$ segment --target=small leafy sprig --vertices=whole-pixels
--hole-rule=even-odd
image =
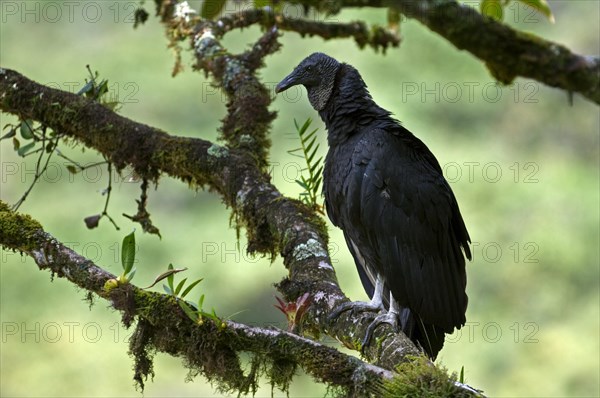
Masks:
[[[182,290],[186,283],[188,278],[185,278],[178,283],[177,286],[174,286],[174,275],[179,272],[187,270],[187,268],[179,269],[175,269],[172,264],[169,264],[167,272],[163,273],[162,275],[166,274],[167,285],[163,285],[163,289],[169,294],[177,298],[181,298],[182,299],[189,294],[192,289],[204,279],[202,278],[198,279],[187,286],[185,290]],[[164,276],[160,279],[164,279]],[[181,293],[181,296],[178,295]]]
[[[50,160],[54,154],[68,161],[66,168],[70,173],[75,174],[88,168],[108,163],[108,176],[109,180],[108,187],[101,193],[107,197],[103,213],[84,218],[87,228],[95,228],[102,217],[107,217],[118,231],[120,229],[107,211],[110,198],[112,169],[111,164],[107,160],[84,166],[64,155],[59,149],[59,141],[64,135],[59,131],[54,131],[44,124],[36,123],[33,119],[20,119],[19,124],[7,124],[3,128],[7,133],[0,137],[0,141],[7,139],[12,139],[13,148],[17,155],[24,158],[31,155],[37,155],[34,178],[32,183],[12,209],[16,211],[26,199],[43,174],[47,171]],[[109,95],[109,87],[107,78],[100,80],[98,72],[93,73],[89,65],[86,66],[90,78],[86,78],[83,88],[77,94],[97,102],[113,111],[121,105],[118,101],[114,101]],[[51,106],[59,106],[59,103],[52,103]]]
[[[315,160],[320,145],[316,143],[317,136],[316,135],[317,129],[307,132],[312,121],[309,117],[301,127],[294,118],[294,124],[301,143],[300,147],[287,152],[294,156],[299,157],[304,159],[307,167],[301,170],[309,172],[307,177],[303,173],[297,181],[295,182],[305,190],[300,193],[300,200],[307,205],[311,207],[315,210],[323,214],[323,209],[318,200],[318,192],[321,186],[323,167],[323,158],[322,156]]]
[[[22,119],[17,125],[8,124],[3,127],[4,130],[8,129],[8,132],[1,137],[0,140],[12,138],[13,147],[19,156],[24,157],[28,155],[45,151],[47,153],[51,153],[54,149],[55,143],[49,139],[57,136],[51,129],[50,134],[46,135],[46,127],[38,124],[37,127],[32,119]],[[34,151],[32,151],[40,141],[42,143],[42,147]],[[29,142],[23,145],[17,136],[18,131],[21,139]]]
[[[118,279],[119,283],[130,283],[136,273],[136,269],[133,265],[135,261],[135,253],[136,249],[135,236],[135,229],[129,235],[125,236],[122,242],[121,261],[123,272]]]
[[[104,286],[106,291],[116,287],[120,284],[126,284],[131,282],[136,272],[136,268],[134,267],[136,246],[135,239],[135,230],[125,237],[122,242],[121,255],[121,263],[123,271],[121,275],[116,279],[111,279],[106,282]]]
[[[190,284],[184,289],[187,278],[183,278],[176,286],[174,274],[187,270],[187,268],[179,269],[175,269],[170,263],[167,271],[157,277],[154,283],[150,287],[154,286],[159,280],[167,279],[167,285],[163,284],[163,288],[167,294],[171,295],[176,298],[179,306],[192,321],[200,325],[204,324],[204,318],[211,319],[219,328],[226,328],[225,322],[219,318],[213,307],[209,313],[203,310],[203,306],[205,295],[201,295],[197,303],[185,300],[185,298],[191,291],[195,287],[203,280],[203,278],[196,280]]]
[[[8,132],[1,137],[0,141],[6,139],[12,138],[13,147],[17,154],[23,158],[32,155],[37,154],[37,161],[35,165],[35,173],[34,178],[29,187],[18,201],[11,208],[16,211],[26,199],[40,178],[47,170],[50,160],[55,152],[61,136],[46,126],[39,124],[35,127],[33,119],[22,119],[17,125],[8,124],[3,127],[4,130],[8,129]],[[24,141],[23,145],[17,136],[17,132],[20,132],[20,138]]]
[[[199,325],[204,325],[204,318],[211,319],[219,328],[224,329],[226,325],[225,321],[219,318],[215,311],[213,307],[210,312],[203,311],[203,304],[205,297],[203,293],[199,299],[197,303],[193,303],[189,301],[177,300],[179,305],[189,318],[194,322]]]
[[[113,111],[119,110],[120,104],[118,101],[111,101],[111,99],[106,97],[109,92],[108,79],[99,79],[99,74],[97,71],[93,73],[89,65],[86,65],[89,75],[89,79],[85,79],[86,83],[80,91],[76,93],[97,102]]]

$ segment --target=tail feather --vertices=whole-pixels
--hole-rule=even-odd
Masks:
[[[407,308],[403,308],[400,312],[400,323],[403,333],[413,341],[417,347],[421,347],[428,357],[434,360],[443,346],[445,338],[445,333],[442,329],[433,325],[423,323],[420,317]]]

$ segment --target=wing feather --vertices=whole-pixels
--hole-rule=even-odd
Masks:
[[[343,192],[344,202],[336,205],[337,221],[345,232],[346,238],[356,260],[357,254],[365,260],[357,264],[360,273],[362,267],[365,275],[383,274],[387,287],[401,306],[409,308],[418,314],[424,323],[438,326],[448,333],[464,324],[467,299],[465,292],[466,281],[464,252],[468,255],[468,236],[453,193],[443,177],[439,165],[424,145],[420,148],[404,145],[402,140],[388,132],[375,131],[362,138],[354,148],[350,170],[345,179]],[[360,274],[364,285],[371,280]]]

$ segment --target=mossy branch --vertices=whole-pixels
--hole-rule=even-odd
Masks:
[[[310,0],[291,0],[291,2],[310,6],[327,13],[338,13],[342,8],[361,7],[379,7],[394,8],[407,17],[418,21],[449,41],[458,49],[467,51],[485,63],[494,78],[507,85],[519,76],[533,79],[552,87],[562,89],[569,93],[577,93],[594,102],[600,104],[600,58],[596,56],[588,56],[577,54],[564,46],[529,33],[519,31],[503,23],[482,15],[474,8],[454,0],[345,0],[329,2],[322,2]]]
[[[353,38],[360,49],[370,45],[376,52],[380,49],[384,52],[390,47],[397,47],[400,43],[400,38],[397,33],[381,26],[369,26],[362,21],[355,21],[346,23],[340,22],[328,22],[287,16],[283,13],[276,13],[270,8],[244,10],[219,18],[215,21],[204,21],[200,22],[200,27],[209,27],[220,37],[233,30],[245,28],[254,25],[259,25],[263,28],[268,29],[275,27],[280,30],[296,32],[303,36],[318,36],[325,40],[336,39]]]
[[[292,30],[303,34],[318,35],[326,39],[335,38],[354,37],[361,48],[368,44],[376,49],[381,48],[385,51],[388,46],[397,46],[400,40],[394,33],[383,28],[375,27],[371,32],[363,22],[356,22],[345,24],[320,22],[287,17],[268,8],[252,9],[245,10],[214,20],[203,19],[186,15],[176,15],[173,1],[155,0],[157,12],[166,29],[166,35],[170,42],[171,47],[176,49],[177,59],[174,74],[181,70],[180,41],[188,40],[197,60],[193,68],[204,71],[207,76],[211,75],[216,86],[221,87],[227,98],[227,116],[222,120],[221,137],[229,148],[248,150],[253,155],[263,169],[267,168],[267,156],[270,144],[268,134],[270,126],[277,113],[267,110],[272,100],[273,87],[268,87],[257,78],[256,70],[264,65],[263,61],[266,56],[275,52],[281,47],[278,42],[279,30]],[[260,25],[267,30],[249,51],[239,54],[231,54],[218,41],[226,33],[234,29],[241,29],[256,24]]]
[[[219,326],[207,319],[202,325],[191,322],[179,306],[176,298],[171,295],[146,291],[128,283],[106,283],[117,280],[116,276],[106,271],[67,247],[43,230],[42,226],[29,216],[13,212],[4,202],[0,201],[0,245],[7,249],[21,251],[32,257],[40,269],[47,269],[54,275],[67,279],[74,284],[111,302],[112,306],[123,313],[123,321],[128,328],[137,317],[138,323],[130,348],[136,362],[136,378],[142,386],[151,369],[147,352],[155,350],[183,358],[191,372],[201,373],[209,379],[215,381],[220,389],[248,393],[252,386],[257,385],[259,373],[244,372],[239,356],[243,352],[250,352],[256,355],[267,375],[276,371],[269,371],[269,366],[285,363],[301,366],[306,372],[321,382],[343,388],[351,394],[368,395],[383,391],[383,381],[392,379],[393,373],[387,370],[364,362],[325,345],[279,329],[254,327],[227,320]],[[287,380],[279,380],[289,384],[293,371]]]
[[[131,121],[92,101],[73,94],[40,85],[12,70],[0,69],[0,110],[36,120],[101,153],[119,169],[129,165],[140,175],[157,179],[162,172],[197,186],[207,186],[221,195],[226,203],[233,208],[247,229],[250,251],[282,256],[290,275],[277,285],[286,300],[293,300],[308,292],[311,298],[310,308],[303,318],[302,328],[315,334],[326,333],[349,347],[357,348],[372,318],[367,314],[344,314],[332,322],[325,321],[334,307],[348,300],[340,289],[327,252],[327,237],[324,222],[298,201],[283,197],[269,181],[269,176],[261,171],[253,157],[245,151],[229,150],[204,140],[171,136],[157,129]],[[119,309],[130,307],[103,291],[104,282],[115,277],[61,245],[41,230],[38,224],[25,216],[9,212],[8,205],[0,204],[0,242],[8,248],[29,253],[59,275],[68,277],[79,286],[112,300]],[[409,356],[419,354],[412,342],[402,334],[397,334],[386,325],[376,329],[373,341],[378,343],[364,348],[365,357],[376,361],[376,366],[392,371]],[[170,344],[181,344],[179,331],[159,344],[154,331],[150,332],[147,323],[169,329],[175,320],[168,318],[160,319],[136,310],[136,314],[148,320],[136,341],[158,343],[160,351],[171,352]],[[146,291],[141,296],[129,288],[130,296],[147,301],[134,307],[151,309],[155,305],[167,305],[152,301]],[[138,366],[149,372],[147,350],[138,346],[134,352],[139,360]],[[181,317],[189,323],[187,315],[173,302]],[[44,253],[61,248],[51,259]],[[218,354],[229,360],[228,347]],[[308,357],[301,366],[312,366]]]
[[[265,170],[267,166],[267,157],[270,145],[268,135],[271,123],[275,119],[276,113],[268,110],[272,97],[272,91],[256,77],[256,70],[263,65],[263,58],[278,50],[280,46],[277,40],[279,33],[275,30],[267,31],[250,50],[236,55],[230,53],[224,49],[209,28],[204,28],[195,34],[189,34],[188,38],[194,51],[196,62],[194,67],[213,77],[216,86],[221,88],[227,97],[227,114],[222,121],[220,138],[226,142],[228,148],[244,150],[249,152],[256,160],[261,168]],[[168,29],[172,29],[172,25],[167,24]],[[167,33],[169,37],[173,33]]]
[[[205,140],[172,136],[155,128],[134,122],[113,112],[100,104],[73,94],[40,85],[12,70],[0,69],[0,110],[36,120],[74,140],[100,152],[120,170],[129,165],[145,178],[157,179],[162,172],[196,186],[206,186],[220,194],[226,204],[232,207],[247,231],[250,252],[272,255],[281,254],[290,275],[276,286],[287,300],[292,301],[308,292],[311,297],[311,305],[303,319],[303,328],[315,334],[328,334],[349,347],[358,349],[372,318],[368,313],[353,314],[348,312],[331,322],[326,320],[334,307],[349,300],[339,287],[327,250],[327,233],[323,220],[298,201],[284,197],[270,182],[269,175],[261,171],[253,157],[247,151],[229,150]],[[371,346],[362,348],[366,358],[391,371],[409,355],[418,355],[418,351],[409,339],[402,334],[395,333],[389,326],[384,325],[375,331]]]

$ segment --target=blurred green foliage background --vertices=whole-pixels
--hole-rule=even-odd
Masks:
[[[498,87],[480,62],[412,20],[401,22],[403,44],[384,55],[360,49],[350,40],[324,41],[287,32],[281,38],[283,49],[269,58],[260,76],[271,88],[302,59],[313,51],[323,51],[358,68],[377,103],[390,110],[434,151],[455,191],[473,241],[474,260],[469,265],[467,326],[449,338],[438,360],[454,372],[464,366],[467,382],[493,396],[599,396],[599,107],[576,95],[571,106],[566,93],[520,78],[510,87]],[[174,58],[149,0],[146,5],[151,16],[146,24],[134,31],[131,17],[136,1],[4,1],[0,5],[0,65],[16,70],[41,83],[76,92],[83,86],[86,63],[108,80],[112,95],[124,103],[120,114],[175,134],[215,140],[220,119],[225,115],[224,98],[201,73],[192,72],[190,55],[184,51],[185,72],[171,79]],[[132,386],[132,361],[127,354],[128,331],[119,324],[119,315],[101,300],[88,310],[84,292],[37,269],[30,259],[2,250],[0,273],[1,355],[0,396],[78,397],[83,396],[141,396]],[[138,233],[137,273],[134,283],[145,287],[171,262],[177,267],[189,267],[188,278],[205,278],[192,294],[206,294],[205,306],[224,316],[243,311],[232,318],[249,324],[286,326],[282,315],[274,307],[275,283],[286,274],[280,261],[246,256],[243,237],[238,246],[228,211],[215,194],[191,190],[183,183],[164,177],[149,197],[149,210],[164,239]],[[117,175],[110,210],[122,230],[116,231],[105,218],[94,231],[85,228],[83,218],[103,211],[107,169],[93,168],[82,174],[70,175],[63,160],[55,157],[48,172],[20,209],[38,219],[51,234],[115,274],[120,273],[119,250],[122,237],[136,227],[120,213],[135,214],[140,184]],[[557,23],[514,3],[506,12],[505,23],[561,43],[582,54],[599,54],[599,1],[550,1]],[[296,198],[300,189],[294,182],[302,165],[286,151],[298,147],[292,120],[312,117],[321,129],[321,151],[326,151],[324,128],[301,89],[276,98],[271,108],[279,115],[272,128],[271,160],[273,181],[286,194]],[[144,396],[219,396],[200,376],[186,383],[186,372],[179,359],[160,354],[156,356],[154,381],[147,384]],[[0,199],[15,203],[33,180],[34,158],[19,159],[8,140],[0,143],[2,174]],[[339,230],[331,227],[331,253],[342,288],[356,301],[366,298]],[[351,10],[332,17],[311,13],[309,18],[333,21],[364,20],[385,24],[385,10]],[[222,43],[233,51],[242,51],[261,34],[257,27],[228,35]],[[326,389],[301,374],[292,385],[291,396],[322,396]],[[63,147],[63,151],[82,163],[99,160],[94,151]],[[12,115],[2,114],[2,125],[17,121]],[[289,6],[287,15],[300,15],[302,8]],[[250,5],[229,3],[226,9],[233,11]],[[257,395],[270,396],[268,384]],[[197,10],[200,1],[189,2]]]

